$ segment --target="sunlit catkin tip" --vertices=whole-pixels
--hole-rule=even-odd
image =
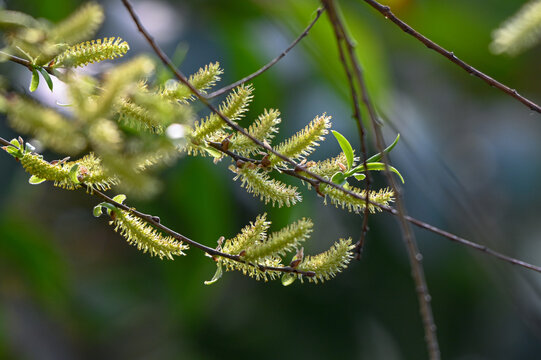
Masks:
[[[497,29],[492,34],[493,40],[489,47],[492,52],[496,54],[500,54],[505,53],[511,55],[516,55],[537,43],[541,35],[541,0],[533,0],[526,4],[514,15],[506,21]]]

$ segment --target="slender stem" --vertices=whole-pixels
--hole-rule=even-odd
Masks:
[[[396,195],[395,203],[397,208],[396,211],[402,233],[402,237],[405,243],[407,250],[420,308],[420,312],[423,323],[428,353],[431,360],[437,360],[441,358],[437,336],[435,323],[431,306],[431,298],[422,265],[422,256],[420,252],[413,232],[406,219],[405,208],[399,189],[389,169],[388,155],[384,151],[384,143],[375,108],[369,96],[364,77],[362,68],[355,53],[353,42],[347,33],[346,28],[341,18],[338,13],[336,4],[334,0],[324,0],[335,32],[340,33],[341,36],[337,37],[337,41],[342,40],[345,44],[350,62],[352,64],[355,75],[355,79],[361,90],[362,101],[368,111],[369,115],[376,137],[376,143],[378,151],[382,153],[383,161],[385,165],[385,172],[389,184]],[[342,64],[344,68],[350,67],[342,56]]]
[[[135,208],[128,207],[127,205],[117,202],[99,190],[90,188],[89,186],[83,183],[83,187],[87,193],[96,196],[120,209],[124,210],[138,217],[160,230],[178,240],[197,248],[214,257],[220,257],[229,259],[241,263],[250,265],[262,271],[274,271],[286,273],[293,273],[305,276],[312,277],[316,275],[314,271],[301,271],[289,266],[278,267],[274,267],[250,263],[245,261],[238,255],[236,255],[225,253],[197,242],[183,235],[178,233],[161,223],[159,217],[137,211]],[[0,145],[17,147],[6,140],[0,137]]]
[[[365,197],[351,191],[316,174],[295,163],[294,161],[275,151],[267,144],[263,143],[249,134],[244,129],[233,123],[213,106],[188,82],[186,78],[171,62],[142,25],[139,19],[128,0],[122,0],[139,30],[165,65],[171,70],[177,79],[188,86],[194,95],[221,118],[225,122],[232,128],[250,139],[256,144],[274,154],[292,165],[294,170],[288,170],[290,175],[300,178],[298,172],[302,172],[311,178],[309,182],[318,191],[319,184],[323,183],[340,190],[344,193],[357,199],[365,200]],[[529,269],[541,273],[541,267],[518,261],[510,261],[512,258],[493,251],[489,252],[481,249],[486,247],[463,239],[457,236],[449,237],[450,233],[406,215],[405,219],[424,229],[438,234],[444,237],[488,254],[498,254],[497,258]],[[394,215],[398,214],[397,210],[387,206],[369,200],[368,203]],[[309,180],[308,177],[303,177],[305,181]],[[471,246],[475,244],[478,246]]]
[[[240,85],[245,83],[258,76],[265,72],[283,58],[291,50],[305,37],[306,37],[311,29],[317,21],[324,10],[323,8],[317,9],[315,18],[313,20],[301,34],[280,54],[268,63],[253,73],[229,85],[219,89],[206,96],[208,100],[223,94]]]
[[[33,64],[29,60],[18,57],[2,51],[0,51],[0,54],[5,57],[10,61],[16,63],[17,63],[26,67],[27,67],[31,72],[33,68]],[[49,66],[43,66],[43,70],[44,69],[50,74],[54,75],[54,73],[53,69]]]
[[[451,51],[449,51],[418,32],[406,23],[394,15],[389,6],[383,5],[373,0],[363,0],[368,4],[382,14],[385,18],[390,20],[406,33],[412,36],[421,42],[427,47],[437,52],[469,73],[479,78],[492,87],[494,87],[500,90],[524,104],[530,109],[539,113],[541,113],[541,106],[521,95],[515,90],[501,83],[489,76],[478,70],[464,61],[460,59]]]
[[[359,102],[359,98],[352,72],[347,64],[344,46],[343,48],[344,35],[338,27],[333,26],[335,36],[340,60],[344,64],[343,68],[346,74],[352,99],[353,109],[353,116],[356,121],[360,140],[363,164],[366,169],[367,167],[367,161],[368,157],[366,148],[365,133],[365,129],[363,123],[361,110]],[[369,207],[365,207],[363,214],[363,219],[360,238],[358,242],[356,243],[354,252],[356,260],[360,260],[365,241],[365,238],[368,231],[368,217],[370,213]],[[365,201],[368,203],[370,193],[371,177],[370,172],[366,172],[365,191],[366,197]],[[331,23],[337,23],[337,15],[334,10],[334,7],[331,7],[328,15],[331,20]]]
[[[533,265],[523,261],[508,256],[491,249],[486,246],[473,242],[453,234],[410,216],[405,215],[405,219],[411,223],[421,228],[437,234],[454,242],[456,242],[482,252],[488,254],[511,264],[516,265],[541,273],[541,267]],[[391,208],[386,210],[392,214],[396,214],[397,210]]]
[[[117,202],[100,191],[95,189],[91,190],[87,188],[91,193],[94,193],[105,201],[133,214],[151,224],[158,229],[180,241],[182,241],[190,245],[199,249],[212,256],[227,258],[238,262],[252,265],[262,271],[268,271],[266,270],[288,273],[293,273],[311,277],[315,276],[315,272],[311,271],[301,271],[288,266],[280,267],[271,267],[258,264],[252,264],[245,261],[238,255],[234,255],[222,252],[192,240],[183,235],[178,233],[164,225],[154,216],[142,213],[123,204]]]

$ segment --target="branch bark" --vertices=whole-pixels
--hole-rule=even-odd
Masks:
[[[526,106],[531,110],[541,113],[541,106],[521,95],[515,90],[501,83],[470,65],[456,56],[453,51],[449,51],[418,32],[406,23],[397,17],[391,10],[389,6],[385,6],[374,0],[362,0],[365,2],[383,15],[387,19],[388,19],[396,25],[406,33],[410,35],[425,45],[426,47],[435,51],[463,69],[470,74],[479,78],[489,85],[498,89],[517,100]]]

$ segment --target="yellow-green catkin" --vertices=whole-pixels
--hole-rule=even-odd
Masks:
[[[275,151],[289,158],[294,159],[303,158],[313,152],[316,146],[319,146],[318,141],[324,140],[324,136],[328,134],[328,130],[331,126],[330,117],[323,114],[322,116],[318,116],[308,124],[305,128],[274,148]],[[272,153],[269,158],[271,165],[276,165],[284,161]]]
[[[276,205],[280,207],[284,205],[291,206],[303,200],[296,187],[285,184],[275,179],[271,179],[264,170],[260,170],[256,168],[250,168],[249,166],[245,166],[242,168],[236,168],[232,166],[229,168],[238,175],[233,179],[236,180],[241,177],[241,187],[244,187],[248,192],[260,197],[260,199],[266,203],[271,202],[273,206]]]
[[[57,67],[78,67],[105,60],[111,60],[124,55],[129,49],[128,43],[119,38],[111,37],[108,38],[86,41],[70,47],[54,59],[52,66]]]
[[[102,7],[98,4],[94,2],[88,2],[83,5],[67,18],[63,20],[52,28],[49,32],[49,40],[56,43],[64,43],[70,45],[78,42],[93,36],[104,20],[104,12]]]
[[[507,20],[497,29],[492,34],[493,40],[489,48],[496,54],[506,53],[510,55],[515,55],[532,46],[539,41],[541,34],[541,0],[532,0],[527,3],[513,16]]]
[[[266,214],[259,215],[253,223],[252,222],[241,230],[241,232],[232,239],[225,240],[223,244],[222,251],[229,254],[238,255],[241,251],[246,250],[249,246],[263,242],[267,236],[266,232],[270,225],[270,223],[267,219]]]
[[[119,232],[129,243],[145,253],[147,252],[152,256],[157,256],[161,259],[168,259],[173,260],[175,255],[186,255],[183,251],[188,249],[187,245],[169,236],[164,236],[149,224],[139,218],[132,215],[126,211],[118,209],[112,213],[113,220],[110,223],[115,226],[115,231]]]
[[[298,276],[302,279],[307,279],[311,282],[315,282],[329,280],[347,267],[347,265],[353,257],[352,251],[355,246],[351,244],[351,238],[346,239],[341,239],[332,246],[329,250],[314,256],[307,256],[299,265],[297,269],[301,271],[311,271],[315,272],[315,277],[306,277]]]
[[[291,224],[279,231],[271,234],[267,240],[253,245],[247,248],[243,257],[246,261],[257,262],[264,258],[280,255],[284,256],[288,252],[300,247],[301,242],[305,241],[309,236],[312,231],[313,224],[311,220],[304,218],[292,224]]]
[[[53,181],[55,185],[66,189],[71,190],[80,187],[79,183],[70,177],[70,169],[60,162],[56,164],[52,164],[44,160],[41,155],[29,152],[25,152],[19,160],[24,169],[30,174],[41,180]]]
[[[270,144],[274,136],[278,131],[277,125],[281,122],[279,110],[271,109],[269,110],[265,110],[263,114],[261,114],[247,130],[248,134],[262,142],[266,142]],[[237,132],[230,140],[229,150],[234,151],[244,156],[250,155],[260,151],[259,146],[246,136]]]
[[[346,209],[351,212],[356,212],[358,213],[363,211],[367,205],[366,202],[366,191],[353,187],[349,188],[350,191],[360,196],[359,197],[355,197],[346,193],[341,190],[328,185],[320,186],[320,192],[326,196],[325,202],[327,202],[327,195],[332,205]],[[386,188],[375,191],[370,190],[368,198],[369,201],[368,206],[370,212],[381,211],[379,207],[370,203],[381,204],[379,205],[388,206],[393,200],[394,195],[393,191]]]

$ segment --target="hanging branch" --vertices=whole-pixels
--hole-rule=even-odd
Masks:
[[[85,189],[86,193],[101,198],[106,202],[113,205],[118,208],[126,211],[145,221],[158,229],[178,240],[190,245],[203,251],[207,254],[214,258],[219,257],[225,258],[244,264],[248,264],[261,271],[274,271],[297,274],[309,277],[314,277],[316,274],[312,271],[302,271],[292,267],[288,266],[281,267],[269,266],[258,264],[253,264],[241,259],[240,255],[234,255],[225,253],[197,242],[183,235],[178,233],[161,223],[159,217],[152,215],[143,213],[138,211],[134,208],[129,207],[122,203],[116,201],[97,189],[83,183],[81,189]],[[16,146],[0,136],[0,145],[7,146],[16,147]]]
[[[282,53],[265,65],[253,73],[227,86],[221,88],[217,90],[206,96],[208,100],[216,97],[225,93],[238,86],[243,84],[260,75],[266,71],[274,65],[279,61],[305,37],[306,37],[311,29],[315,24],[320,17],[324,10],[322,7],[316,10],[316,15],[314,19],[308,26]]]
[[[541,113],[541,107],[532,101],[519,94],[516,90],[509,87],[501,83],[487,75],[460,59],[451,51],[449,51],[426,37],[417,31],[394,15],[389,6],[383,5],[373,0],[363,0],[369,5],[382,14],[385,18],[390,20],[406,33],[412,36],[421,42],[427,47],[435,51],[448,59],[463,69],[470,74],[479,78],[492,87],[495,87],[524,104],[530,109],[539,113]]]
[[[4,57],[8,60],[12,62],[17,63],[26,67],[31,71],[32,71],[33,67],[33,65],[31,61],[12,55],[2,51],[0,51],[0,56]],[[43,69],[49,73],[49,74],[54,75],[53,67],[49,66],[43,66]]]
[[[325,4],[334,30],[338,41],[343,41],[347,50],[348,57],[353,67],[355,74],[355,79],[361,90],[362,100],[368,111],[376,138],[376,143],[378,150],[382,154],[383,161],[386,167],[385,172],[388,183],[396,196],[395,202],[397,207],[396,213],[399,220],[403,238],[407,250],[420,308],[420,312],[423,323],[425,335],[425,339],[430,359],[437,360],[441,358],[437,336],[435,323],[431,306],[431,298],[422,265],[422,255],[419,250],[414,234],[405,217],[405,207],[402,200],[400,191],[389,170],[389,163],[387,154],[383,151],[385,147],[375,108],[369,96],[365,82],[362,68],[354,51],[354,45],[347,32],[344,24],[338,13],[334,0],[322,0]],[[341,53],[341,60],[343,66],[346,70],[349,66]],[[351,88],[355,89],[350,76]],[[349,73],[350,69],[345,71]]]
[[[308,170],[285,156],[276,152],[267,144],[263,143],[246,132],[244,129],[232,122],[219,111],[198,91],[188,82],[186,78],[174,65],[161,49],[142,25],[136,13],[128,0],[122,0],[138,29],[161,60],[171,71],[177,79],[187,86],[197,98],[207,106],[210,110],[214,112],[233,129],[247,137],[257,145],[274,154],[288,163],[293,165],[293,169],[280,169],[282,172],[308,182],[312,185],[319,194],[323,196],[319,189],[319,185],[323,183],[329,186],[333,187],[350,196],[364,201],[365,198]],[[457,236],[422,221],[406,215],[405,219],[410,222],[419,227],[442,236],[450,240],[496,257],[504,261],[541,273],[541,267],[524,262],[502,254],[483,246]],[[368,203],[394,215],[398,215],[398,211],[390,207],[369,200]],[[297,173],[302,172],[310,176],[312,180]]]

